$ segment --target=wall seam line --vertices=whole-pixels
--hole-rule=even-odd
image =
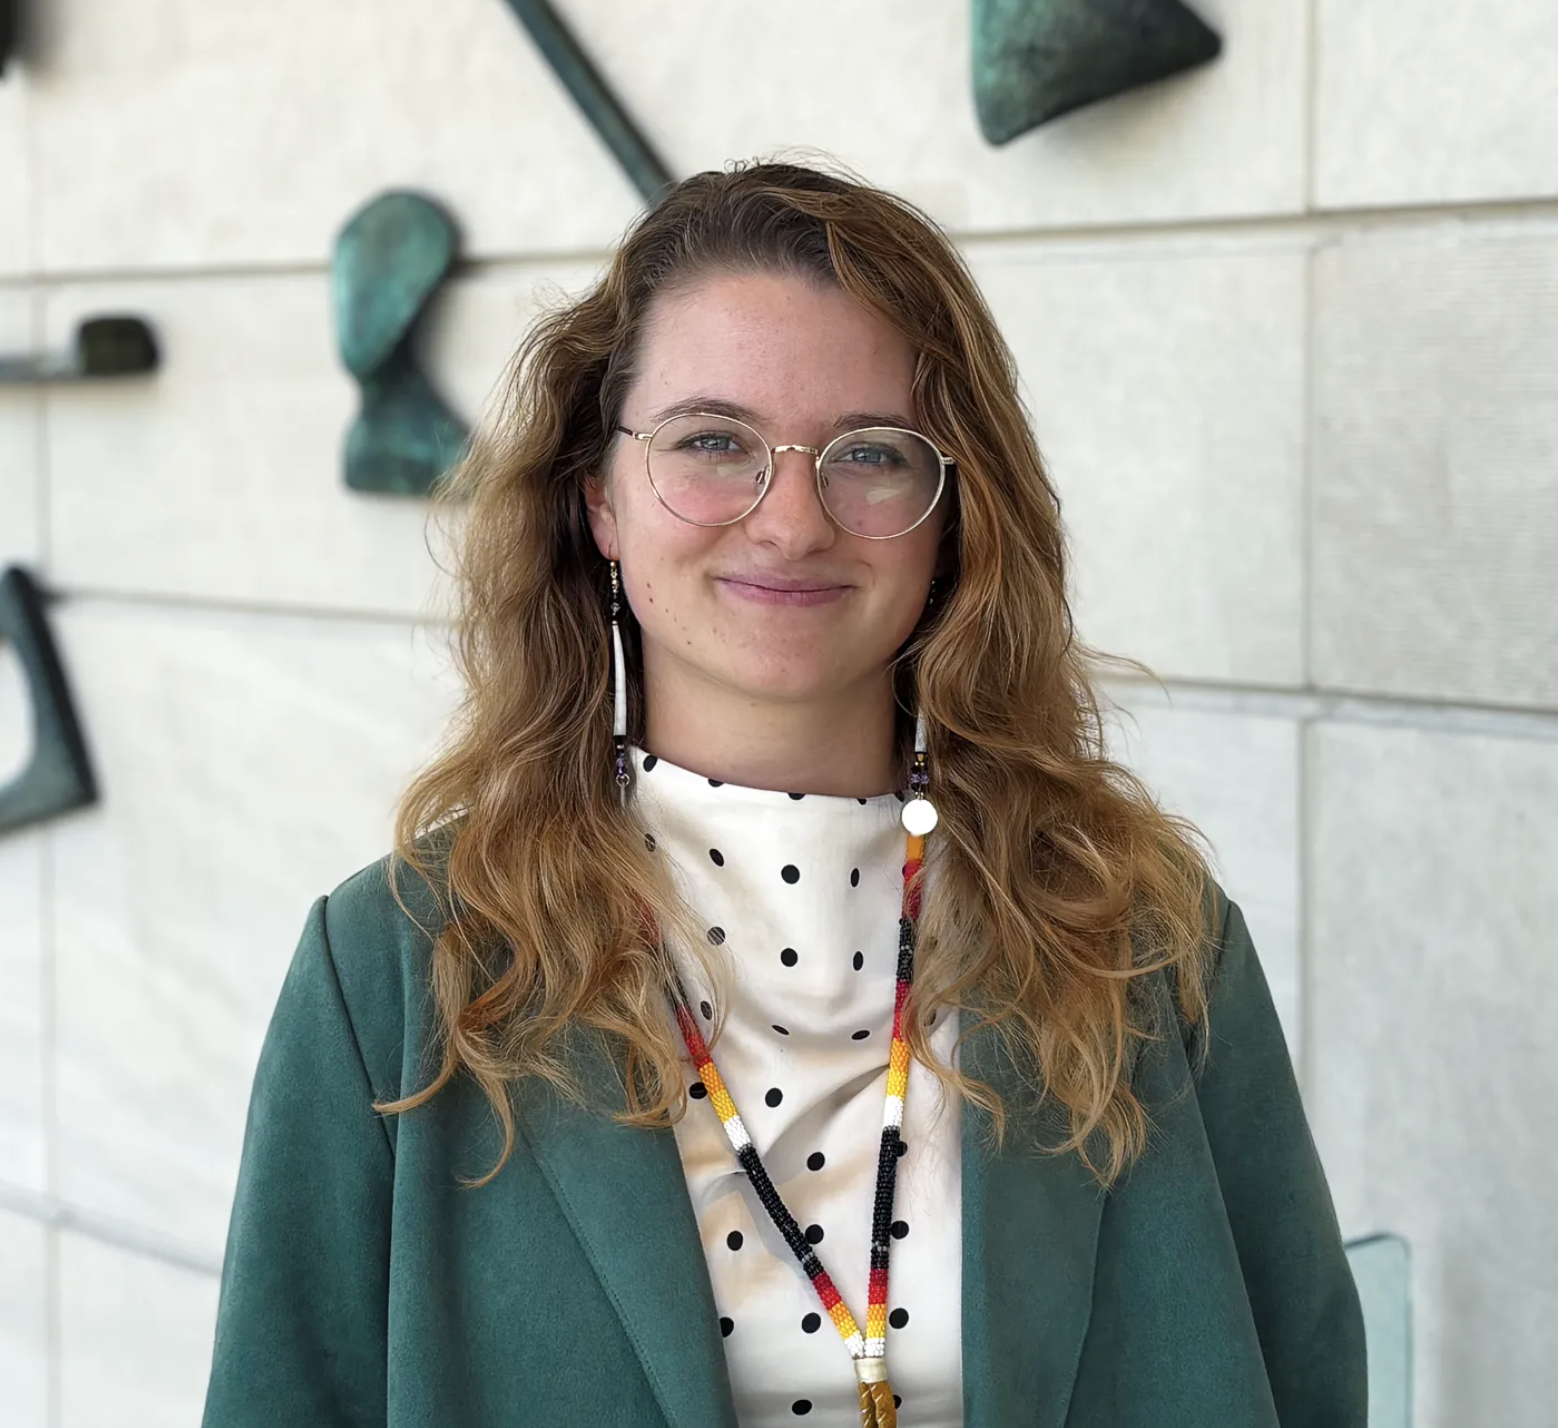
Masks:
[[[53,1194],[40,1195],[0,1182],[0,1212],[38,1223],[55,1239],[66,1232],[158,1263],[208,1277],[220,1277],[221,1257],[171,1240],[155,1232],[80,1209]],[[54,1310],[58,1310],[59,1293],[51,1295]]]
[[[983,247],[1023,246],[1039,248],[1097,243],[1136,246],[1176,239],[1185,241],[1245,234],[1299,240],[1312,233],[1391,236],[1471,224],[1543,227],[1558,220],[1558,198],[1534,197],[1407,203],[1370,207],[1306,208],[1285,212],[1135,219],[1109,223],[969,231],[945,230],[956,245],[967,254]],[[101,286],[329,276],[329,256],[309,258],[194,262],[173,267],[150,265],[43,269],[0,275],[0,290],[45,285]],[[610,247],[498,253],[461,259],[452,271],[453,280],[534,268],[540,276],[560,266],[605,263],[612,255]]]

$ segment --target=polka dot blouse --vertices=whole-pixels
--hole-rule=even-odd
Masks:
[[[706,939],[729,959],[729,1000],[712,1054],[766,1167],[857,1319],[865,1319],[871,1208],[890,1040],[904,847],[900,796],[854,797],[774,792],[711,780],[634,748],[633,803],[651,845],[670,860],[677,889],[707,925]],[[750,1189],[689,1062],[686,1073],[695,1098],[675,1132],[711,1278],[739,1419],[744,1428],[773,1428],[805,1417],[826,1425],[859,1422],[854,1368],[805,1275]],[[906,1152],[898,1169],[889,1288],[888,1364],[904,1428],[961,1424],[961,1200],[958,1102],[943,1097],[933,1076],[911,1064],[904,1125]],[[699,966],[681,952],[678,959],[692,1008],[708,1034],[716,1011]],[[947,1016],[931,1033],[938,1056],[952,1055],[956,1020]]]

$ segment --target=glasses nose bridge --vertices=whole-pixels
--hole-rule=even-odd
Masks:
[[[772,486],[776,470],[777,455],[784,452],[799,452],[807,454],[811,458],[812,474],[814,482],[820,473],[820,449],[809,445],[785,443],[785,444],[769,445],[769,479],[765,486],[765,494],[768,487]]]
[[[791,451],[803,452],[809,455],[812,459],[814,467],[820,459],[820,449],[812,446],[799,444],[779,444],[770,446],[771,457],[775,457],[782,452]]]
[[[770,444],[765,441],[769,455],[767,479],[749,515],[761,505],[774,486],[777,469],[777,456],[783,452],[800,452],[810,457],[811,475],[815,494],[829,522],[837,524],[821,498],[820,479],[820,463],[821,449],[813,446],[792,443]]]

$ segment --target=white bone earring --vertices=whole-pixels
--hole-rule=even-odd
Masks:
[[[610,616],[612,635],[614,718],[615,775],[624,804],[627,798],[629,779],[627,768],[627,693],[624,655],[619,623],[621,601],[618,563],[613,559],[610,563],[611,589]]]
[[[905,802],[901,812],[901,822],[906,831],[915,836],[924,836],[935,828],[939,820],[938,812],[926,795],[930,781],[927,765],[927,744],[926,723],[923,712],[916,712],[914,762],[909,778],[911,797]],[[934,608],[938,597],[939,577],[932,577],[926,607],[927,613]]]

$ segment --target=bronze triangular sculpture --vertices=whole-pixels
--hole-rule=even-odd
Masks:
[[[972,57],[975,103],[982,134],[997,146],[1065,113],[1208,62],[1221,52],[1221,38],[1180,0],[972,0]]]
[[[11,566],[0,577],[0,643],[10,644],[25,675],[32,705],[32,756],[23,771],[0,789],[0,832],[10,831],[94,802],[97,794],[87,750],[45,616],[43,596],[27,572],[21,566]]]

